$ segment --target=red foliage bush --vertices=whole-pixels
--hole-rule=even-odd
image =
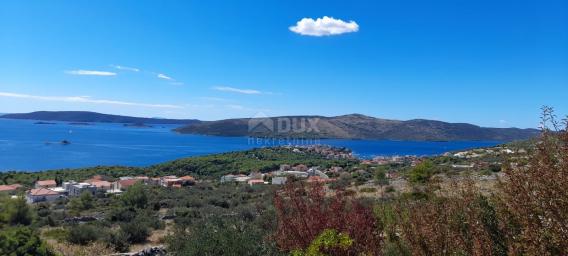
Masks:
[[[307,248],[314,239],[326,229],[332,229],[349,235],[354,241],[353,246],[345,253],[349,255],[358,255],[362,253],[369,255],[379,255],[381,252],[382,238],[378,224],[371,210],[358,203],[353,197],[345,196],[344,191],[336,191],[333,196],[326,197],[325,188],[321,183],[305,184],[301,182],[292,182],[285,185],[283,189],[275,194],[275,206],[278,219],[278,224],[275,239],[280,249],[288,251]]]
[[[545,107],[543,111],[541,136],[537,142],[535,152],[531,155],[528,165],[524,166],[511,165],[506,170],[506,179],[502,182],[503,200],[503,220],[506,220],[505,226],[509,227],[509,235],[511,242],[510,251],[515,254],[540,255],[568,255],[568,126],[562,127],[558,124],[551,108]]]

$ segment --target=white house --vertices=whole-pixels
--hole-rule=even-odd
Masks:
[[[68,193],[69,196],[77,196],[81,195],[85,191],[90,193],[94,195],[97,189],[97,187],[88,183],[72,183],[68,185],[67,185],[66,189]]]

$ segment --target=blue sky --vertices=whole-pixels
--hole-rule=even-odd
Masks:
[[[269,116],[314,114],[327,116],[355,113],[394,119],[426,118],[454,122],[465,122],[494,127],[537,127],[540,106],[546,104],[555,107],[560,115],[568,112],[568,1],[523,1],[406,1],[80,1],[1,1],[0,6],[0,113],[42,110],[86,110],[117,114],[156,117],[214,119],[255,116],[259,111]]]

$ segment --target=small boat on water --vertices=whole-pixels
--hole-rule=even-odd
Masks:
[[[71,144],[68,140],[64,140],[62,141],[61,142],[62,145],[67,145]]]

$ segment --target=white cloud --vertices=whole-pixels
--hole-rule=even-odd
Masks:
[[[340,19],[335,19],[332,17],[325,16],[322,18],[318,18],[315,20],[311,18],[304,18],[297,22],[295,26],[288,27],[293,32],[303,35],[312,36],[325,36],[338,35],[346,33],[357,32],[359,29],[359,25],[354,21],[346,22]]]
[[[160,73],[161,74],[157,74],[157,76],[158,78],[170,81],[175,81],[174,79],[164,74]]]
[[[129,67],[117,65],[109,65],[112,67],[116,69],[130,71],[135,72],[139,72],[140,70],[140,69],[132,67]]]
[[[121,101],[101,99],[97,99],[91,98],[87,96],[43,96],[23,94],[4,92],[0,92],[0,97],[4,97],[24,99],[34,100],[53,101],[79,103],[104,104],[111,105],[134,106],[140,107],[159,108],[166,108],[177,109],[182,108],[181,106],[165,104],[154,104],[131,102]]]
[[[257,90],[249,89],[242,89],[230,87],[223,86],[219,86],[217,87],[213,87],[214,90],[222,91],[227,92],[231,92],[243,94],[250,94],[248,95],[257,94],[262,94],[262,92]]]
[[[117,74],[113,72],[104,71],[86,70],[70,70],[64,72],[71,75],[81,75],[100,76],[114,76]]]

